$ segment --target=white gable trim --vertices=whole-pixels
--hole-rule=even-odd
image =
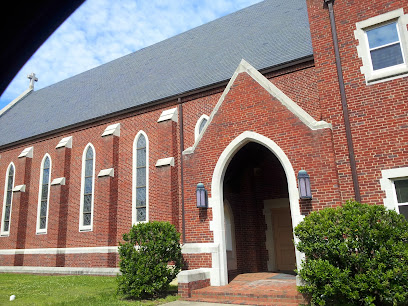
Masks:
[[[211,123],[213,118],[222,104],[226,96],[229,92],[237,77],[240,73],[245,72],[251,77],[274,97],[279,101],[295,115],[306,125],[312,130],[332,128],[331,124],[324,121],[317,121],[298,105],[274,85],[258,71],[243,59],[242,59],[238,67],[226,87],[224,91],[213,110],[209,118],[207,123],[202,132],[198,137],[192,147],[186,149],[182,154],[189,154],[193,153],[210,123]]]
[[[28,88],[21,94],[7,105],[1,110],[0,111],[0,116],[4,113],[9,109],[12,107],[19,101],[29,94],[29,93],[34,90],[32,88]]]

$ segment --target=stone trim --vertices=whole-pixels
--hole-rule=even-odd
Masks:
[[[70,136],[67,136],[69,137],[62,138],[58,144],[57,143],[56,149],[65,147],[68,148],[72,148],[72,138],[74,137]]]
[[[174,157],[167,157],[169,158],[165,158],[157,160],[156,164],[155,166],[157,167],[170,166],[174,167],[175,163],[174,162]]]
[[[65,177],[59,177],[61,178],[56,178],[52,180],[51,185],[51,186],[58,185],[65,185],[66,181]]]
[[[212,262],[213,272],[211,276],[211,285],[214,286],[226,285],[228,282],[228,277],[225,238],[224,211],[224,207],[222,191],[224,173],[232,156],[243,146],[249,142],[255,142],[261,144],[270,150],[279,160],[284,170],[287,179],[289,195],[289,199],[293,229],[305,218],[300,214],[299,199],[299,194],[297,184],[296,176],[291,163],[284,151],[272,140],[260,134],[250,131],[245,131],[233,140],[224,150],[219,157],[213,173],[211,185],[211,203],[213,215],[212,225],[210,225],[214,235],[214,243],[218,244],[219,248],[218,252],[214,253],[212,257]],[[296,248],[296,259],[297,267],[301,268],[301,262],[304,256]]]
[[[99,172],[98,177],[103,177],[107,176],[114,177],[114,168],[107,168],[109,169],[104,169]]]
[[[380,180],[381,190],[385,191],[385,197],[383,200],[384,206],[389,209],[398,211],[398,203],[395,189],[394,180],[401,178],[408,178],[408,167],[401,167],[403,168],[398,168],[383,170],[381,171],[382,177]]]
[[[161,122],[169,120],[171,120],[175,122],[178,122],[178,113],[177,108],[178,107],[163,111],[160,116],[157,122]]]
[[[102,247],[86,247],[64,248],[46,248],[24,249],[6,249],[0,250],[0,255],[11,255],[22,254],[39,255],[48,254],[52,255],[61,254],[82,254],[105,253],[118,253],[118,246],[104,246]]]
[[[101,136],[103,137],[111,135],[120,137],[120,128],[121,124],[120,123],[116,123],[116,124],[109,125],[104,131],[102,135]]]
[[[96,268],[74,267],[55,267],[33,266],[0,266],[0,272],[5,273],[22,273],[45,274],[57,274],[80,275],[98,275],[115,276],[120,273],[119,268]]]
[[[187,243],[183,245],[182,246],[182,254],[193,254],[210,253],[214,253],[218,252],[219,245],[214,243]]]
[[[15,186],[12,190],[14,192],[25,192],[26,188],[26,185],[22,184],[24,185],[19,185]]]
[[[27,148],[26,148],[22,151],[18,157],[19,158],[27,157],[28,158],[32,158],[33,156],[33,148],[32,146]]]

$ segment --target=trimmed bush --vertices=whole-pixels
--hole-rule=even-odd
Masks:
[[[170,283],[177,275],[180,272],[182,264],[182,257],[180,243],[180,235],[176,230],[174,226],[168,222],[159,222],[140,223],[132,227],[129,233],[123,235],[124,243],[119,243],[120,269],[122,275],[118,275],[118,292],[132,298],[150,298],[168,289]]]
[[[333,208],[328,208],[309,214],[295,229],[295,234],[300,240],[297,244],[297,249],[306,255],[299,273],[305,284],[298,287],[300,292],[308,294],[311,298],[311,303],[317,305],[407,305],[408,299],[408,223],[403,216],[392,210],[387,210],[383,205],[372,205],[362,204],[349,200],[344,206]]]

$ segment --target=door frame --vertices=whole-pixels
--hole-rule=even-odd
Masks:
[[[250,142],[254,142],[262,145],[269,149],[279,160],[285,172],[287,180],[291,215],[293,228],[301,222],[305,216],[300,215],[299,198],[299,194],[296,181],[296,176],[293,168],[287,156],[281,148],[272,140],[260,134],[250,131],[245,131],[234,139],[230,143],[221,154],[214,169],[211,186],[211,197],[209,200],[209,205],[212,209],[213,215],[213,219],[210,226],[214,236],[214,243],[217,247],[217,252],[212,253],[211,286],[220,286],[228,284],[228,275],[226,251],[224,217],[223,188],[223,184],[226,170],[234,155],[245,145]],[[297,267],[300,268],[300,264],[303,257],[301,253],[295,247],[295,251]]]

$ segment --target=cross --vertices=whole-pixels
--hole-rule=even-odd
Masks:
[[[26,78],[30,79],[30,83],[29,87],[30,89],[34,89],[34,82],[37,82],[38,80],[38,79],[35,75],[35,73],[32,73],[26,76],[28,77]]]

